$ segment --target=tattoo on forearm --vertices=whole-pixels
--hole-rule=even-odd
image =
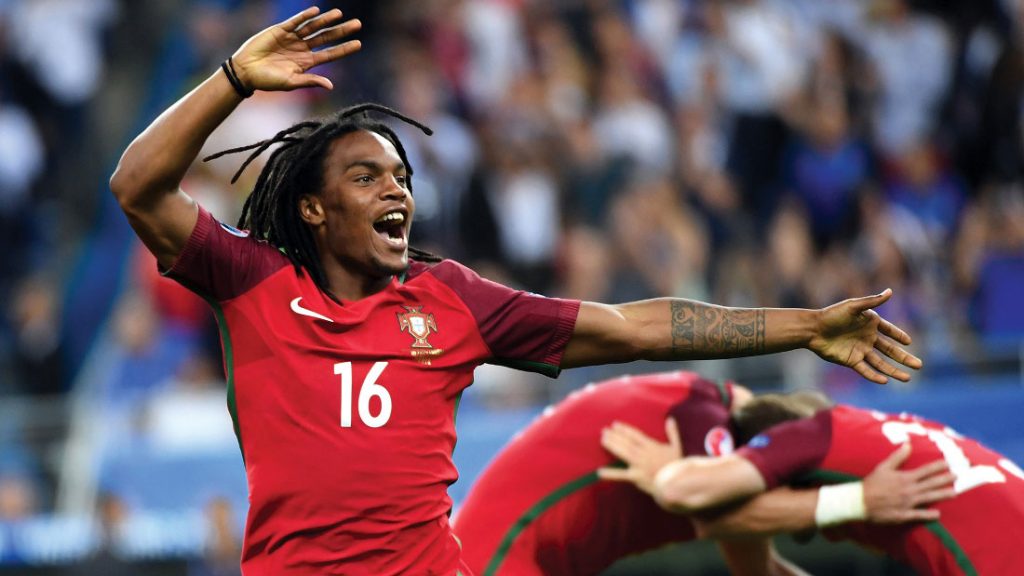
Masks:
[[[714,306],[683,300],[671,300],[672,353],[700,357],[711,355],[745,355],[763,353],[765,349],[765,311],[761,309],[733,309]]]

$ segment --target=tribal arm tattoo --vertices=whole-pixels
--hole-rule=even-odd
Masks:
[[[672,354],[688,358],[733,357],[761,354],[766,353],[765,324],[765,309],[726,308],[693,301],[670,299]]]

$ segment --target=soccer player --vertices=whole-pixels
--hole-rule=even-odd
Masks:
[[[631,466],[626,470],[604,470],[603,477],[630,480],[649,490],[661,504],[671,510],[685,513],[742,499],[790,482],[825,484],[863,478],[898,445],[903,452],[913,451],[907,462],[911,465],[937,458],[944,458],[954,479],[952,497],[933,504],[940,517],[927,523],[882,527],[860,523],[846,524],[823,531],[831,539],[849,539],[872,550],[879,550],[908,564],[920,574],[940,576],[1024,574],[1024,557],[1019,548],[1024,539],[1024,473],[1013,462],[944,425],[905,414],[893,415],[842,405],[833,406],[821,395],[802,393],[791,395],[765,395],[751,400],[732,416],[738,440],[747,444],[732,454],[721,458],[691,457],[674,460],[658,469],[649,456],[663,453],[665,446],[624,423],[604,433],[602,443]],[[863,499],[855,483],[823,487],[820,492],[829,496],[817,504],[814,515],[825,523],[862,516]],[[951,489],[939,487],[942,477],[937,477],[933,486],[938,494]],[[728,512],[720,520],[719,527],[731,524]],[[714,526],[707,533],[714,536]]]
[[[546,411],[516,437],[497,455],[478,478],[454,518],[454,529],[462,544],[464,562],[478,576],[512,575],[521,576],[541,575],[582,576],[597,574],[621,558],[676,542],[686,542],[698,537],[690,518],[665,512],[647,495],[628,484],[600,481],[596,472],[616,460],[595,441],[601,430],[615,421],[628,422],[646,434],[673,440],[664,446],[663,459],[678,458],[680,446],[687,454],[718,455],[732,453],[733,439],[729,421],[732,408],[745,403],[752,393],[740,385],[713,383],[690,371],[625,377],[586,387]],[[879,466],[864,482],[866,515],[869,520],[891,522],[933,517],[935,511],[919,510],[911,502],[928,487],[921,484],[944,472],[945,466],[930,466],[926,475],[914,476],[897,472],[898,459]],[[718,545],[734,576],[768,574],[770,568],[786,575],[794,570],[773,554],[768,539],[722,539]],[[764,531],[765,527],[781,530],[797,525],[815,526],[808,506],[790,506],[792,495],[783,495],[780,507],[775,492],[764,496],[754,527],[742,526],[743,518],[732,517],[718,535]],[[816,490],[798,496],[809,502],[817,499]]]
[[[474,367],[488,361],[556,375],[561,368],[638,359],[673,360],[751,355],[806,347],[881,384],[891,376],[905,381],[910,375],[884,357],[915,369],[921,362],[903,349],[910,337],[872,311],[892,293],[844,301],[820,310],[724,308],[687,300],[661,299],[614,305],[544,298],[489,282],[456,262],[438,259],[408,246],[414,210],[413,172],[400,141],[388,126],[367,116],[371,111],[420,126],[392,110],[375,105],[358,106],[296,124],[268,140],[234,150],[255,150],[247,161],[275,146],[242,210],[239,229],[218,222],[179,187],[184,175],[212,131],[253,91],[285,91],[305,87],[333,88],[330,80],[307,70],[359,50],[359,40],[346,40],[361,24],[313,7],[252,36],[208,78],[159,116],[125,151],[109,184],[132,226],[166,274],[208,299],[220,326],[229,389],[228,401],[246,468],[250,498],[241,562],[246,575],[317,574],[454,574],[461,556],[447,520],[451,504],[445,489],[458,477],[450,457],[455,441],[454,415],[461,391],[472,382]]]

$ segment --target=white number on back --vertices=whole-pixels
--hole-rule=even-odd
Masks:
[[[392,401],[387,389],[375,382],[387,366],[387,362],[379,361],[374,364],[364,379],[358,395],[358,414],[361,421],[367,426],[373,428],[381,427],[388,422],[392,409]],[[334,363],[334,373],[341,376],[341,409],[340,426],[347,428],[352,427],[352,421],[353,375],[351,362]],[[370,415],[370,400],[374,397],[380,398],[380,412],[376,415]]]
[[[962,493],[974,488],[985,484],[1007,482],[1004,474],[994,466],[984,465],[973,466],[961,448],[957,444],[954,436],[944,431],[927,428],[916,422],[889,421],[882,424],[882,433],[894,444],[902,444],[909,440],[910,435],[923,436],[933,442],[942,454],[951,472],[955,475],[954,489],[957,494]]]

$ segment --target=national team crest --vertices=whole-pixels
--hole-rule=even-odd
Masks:
[[[432,313],[425,313],[421,312],[422,306],[418,307],[403,306],[407,312],[395,314],[398,319],[401,331],[408,331],[410,335],[415,339],[412,348],[434,348],[427,340],[432,331],[437,333],[438,329],[434,317]]]

